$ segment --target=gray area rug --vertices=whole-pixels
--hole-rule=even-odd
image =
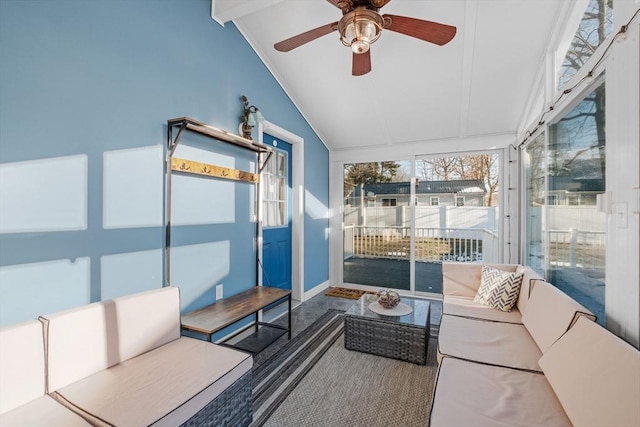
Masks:
[[[423,366],[344,349],[343,324],[343,311],[330,310],[315,323],[293,339],[274,356],[260,365],[254,367],[254,420],[251,426],[364,426],[370,427],[383,426],[427,426],[433,388],[437,370],[436,353],[436,340],[437,330],[433,330],[428,349],[427,365]]]

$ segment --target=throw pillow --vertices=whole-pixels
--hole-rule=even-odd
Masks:
[[[482,266],[481,284],[479,290],[474,298],[474,302],[492,307],[505,312],[510,312],[517,301],[521,287],[523,275],[519,273],[506,272],[492,267]]]

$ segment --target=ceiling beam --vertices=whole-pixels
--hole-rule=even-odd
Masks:
[[[249,1],[227,0],[211,0],[211,17],[222,26],[227,22],[234,20],[241,17],[255,12],[264,8],[269,7],[284,0],[253,0]]]
[[[477,13],[478,4],[477,0],[466,0],[465,6],[464,30],[462,64],[461,91],[459,123],[459,138],[464,138],[467,136],[469,116],[470,101],[474,66],[475,39],[476,35]]]

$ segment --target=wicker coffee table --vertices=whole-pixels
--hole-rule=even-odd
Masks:
[[[426,358],[430,327],[430,302],[414,298],[402,297],[401,302],[411,307],[412,313],[401,316],[387,316],[378,314],[370,310],[367,306],[377,300],[377,296],[372,294],[364,294],[345,314],[345,349],[353,350],[401,360],[422,365],[426,364]]]

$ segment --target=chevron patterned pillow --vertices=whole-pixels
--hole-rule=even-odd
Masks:
[[[492,267],[482,266],[481,284],[479,290],[474,298],[474,302],[492,307],[502,311],[510,312],[517,301],[521,287],[523,275],[522,274],[507,272]]]

